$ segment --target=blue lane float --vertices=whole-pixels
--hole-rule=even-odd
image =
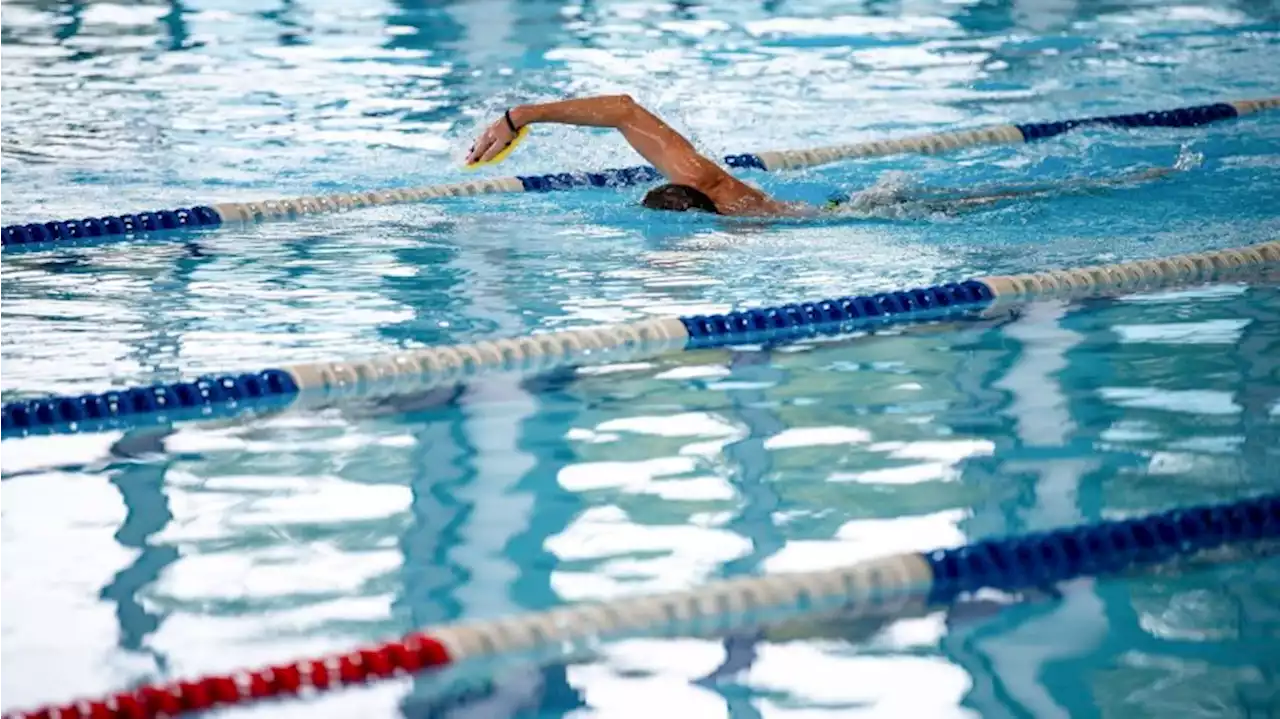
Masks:
[[[58,396],[5,403],[0,418],[0,437],[66,432],[85,432],[106,431],[188,420],[225,418],[280,409],[290,404],[298,394],[299,389],[290,374],[280,370],[268,369],[255,373],[201,376],[193,380],[165,383],[71,396]]]
[[[1163,127],[1179,128],[1194,127],[1238,117],[1240,113],[1234,105],[1227,103],[1216,103],[1208,105],[1193,106],[1171,110],[1092,117],[1053,122],[1028,123],[1015,125],[1026,141],[1040,140],[1056,136],[1080,127],[1100,125],[1130,128]]]
[[[983,541],[953,549],[941,549],[923,555],[933,574],[928,603],[940,605],[949,604],[959,596],[983,589],[1014,591],[1047,586],[1080,577],[1117,573],[1137,566],[1150,565],[1239,542],[1280,537],[1280,495],[1270,495],[1225,505],[1181,508],[1159,514],[1013,537]]]
[[[221,215],[209,205],[194,207],[101,217],[6,226],[1,231],[4,246],[25,245],[132,236],[173,230],[202,228],[209,229],[216,228],[222,224]]]
[[[123,238],[188,229],[214,229],[218,227],[275,220],[292,220],[304,216],[385,204],[416,202],[439,198],[497,193],[550,192],[582,188],[627,187],[659,181],[662,176],[652,167],[642,166],[587,172],[561,172],[419,187],[251,202],[233,202],[103,217],[11,225],[0,230],[3,250],[28,249]],[[1280,106],[1280,97],[1191,106],[1169,110],[1089,117],[1050,122],[1024,123],[804,150],[772,151],[728,155],[722,159],[729,168],[772,171],[812,166],[841,160],[907,153],[934,153],[985,144],[1014,144],[1050,138],[1081,127],[1106,126],[1127,128],[1196,127]]]
[[[687,347],[691,349],[761,341],[781,341],[821,334],[842,334],[856,329],[860,323],[926,319],[933,315],[984,308],[994,297],[991,289],[981,281],[969,280],[964,282],[863,296],[855,296],[731,312],[726,314],[700,315],[678,318],[689,337]]]

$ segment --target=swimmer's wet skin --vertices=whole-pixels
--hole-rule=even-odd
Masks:
[[[888,206],[918,205],[932,212],[951,212],[1020,197],[1042,196],[1063,191],[1083,191],[1162,177],[1172,172],[1174,168],[1160,168],[1103,180],[1071,180],[1056,186],[985,188],[977,192],[905,192],[901,187],[889,190],[879,185],[842,201],[834,197],[825,207],[780,201],[738,179],[714,161],[699,153],[685,137],[625,94],[519,106],[509,109],[479,136],[465,159],[468,167],[500,162],[524,136],[529,125],[543,123],[616,128],[631,146],[671,182],[647,192],[642,205],[651,209],[675,211],[699,210],[723,215],[742,216],[807,217],[834,209],[871,210]]]
[[[485,166],[497,164],[506,159],[518,146],[524,140],[528,133],[528,126],[516,127],[509,109],[504,115],[503,119],[510,130],[513,134],[510,140],[504,145],[502,149],[487,159],[479,159],[471,160],[469,156],[465,169],[477,169]],[[473,146],[471,154],[475,152]]]

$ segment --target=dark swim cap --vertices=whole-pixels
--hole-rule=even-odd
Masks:
[[[720,214],[713,201],[704,193],[690,186],[677,184],[665,184],[650,190],[641,201],[644,206],[651,209],[683,212],[692,209],[700,210],[715,214]]]

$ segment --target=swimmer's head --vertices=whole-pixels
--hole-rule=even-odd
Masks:
[[[677,184],[665,184],[649,191],[643,199],[642,204],[646,207],[652,209],[684,212],[691,209],[700,210],[715,214],[719,214],[714,202],[704,193],[690,186]]]

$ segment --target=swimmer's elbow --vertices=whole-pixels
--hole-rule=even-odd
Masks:
[[[639,103],[629,94],[621,94],[614,97],[618,108],[619,122],[621,123],[633,121],[643,110]]]

